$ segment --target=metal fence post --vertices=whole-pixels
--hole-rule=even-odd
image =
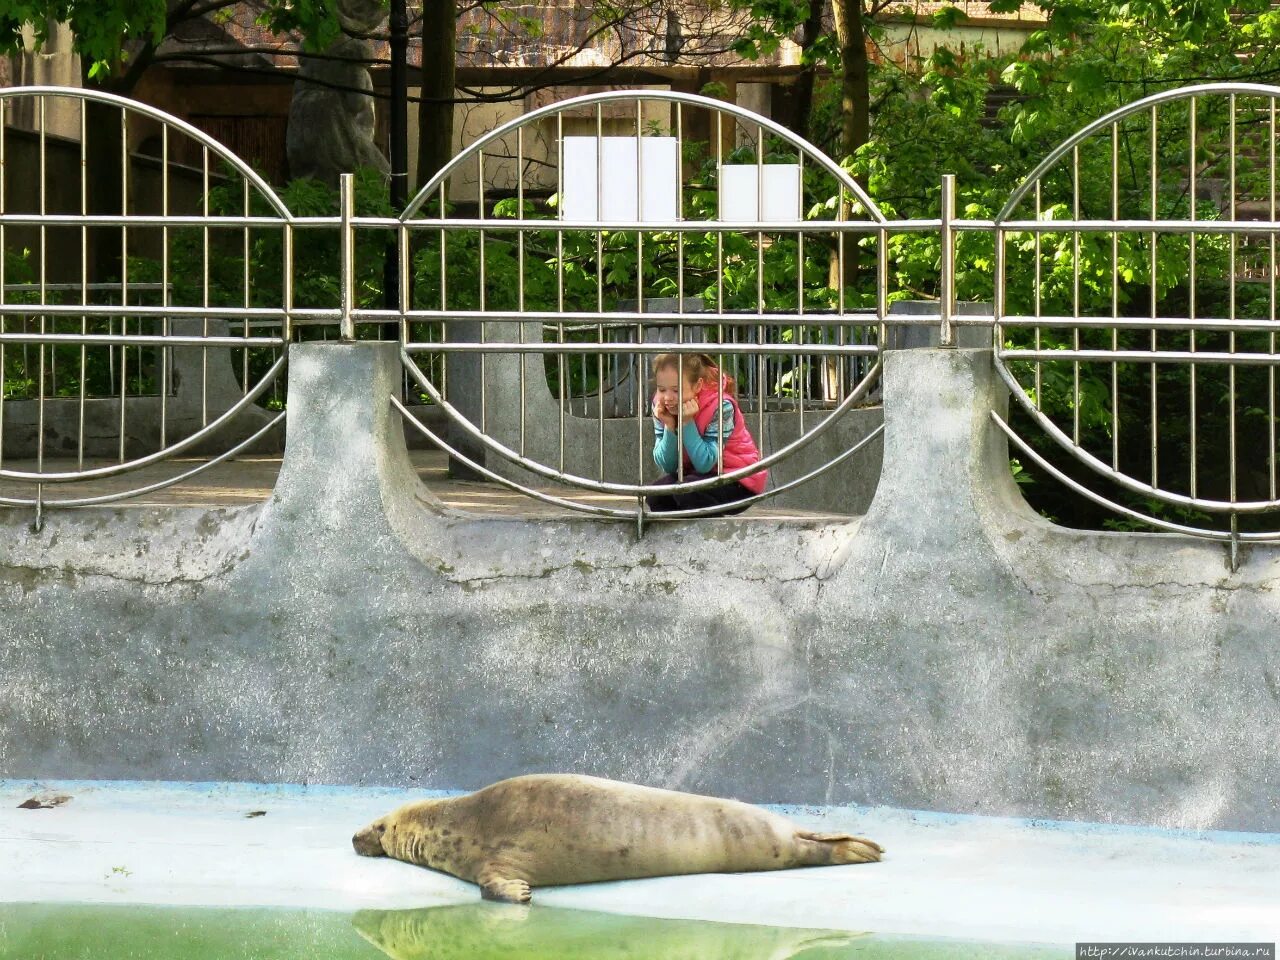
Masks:
[[[340,315],[339,336],[341,341],[353,341],[355,337],[353,313],[354,301],[354,230],[352,224],[354,213],[354,175],[345,172],[339,177],[340,225]]]
[[[941,197],[941,255],[940,318],[939,342],[942,347],[955,347],[952,321],[955,299],[955,233],[953,224],[955,217],[955,175],[946,173],[942,178]]]

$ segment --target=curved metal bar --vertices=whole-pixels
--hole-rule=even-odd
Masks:
[[[1001,364],[997,363],[996,368],[1021,406],[1054,441],[1068,453],[1099,475],[1135,493],[1153,497],[1164,502],[1212,513],[1231,513],[1244,514],[1263,513],[1280,508],[1280,500],[1227,502],[1186,496],[1141,483],[1112,468],[1080,447],[1041,411],[1037,411],[1024,389]]]
[[[632,520],[640,513],[648,520],[673,520],[713,515],[723,512],[724,506],[654,513],[641,508],[628,510],[597,506],[548,494],[502,476],[452,449],[446,442],[410,413],[398,399],[392,396],[391,403],[412,426],[442,449],[471,469],[508,488],[547,503],[572,510],[620,519]],[[807,482],[846,460],[882,434],[885,428],[882,423],[868,435],[836,457],[806,474],[778,487],[736,502],[732,506],[748,505],[777,495]],[[669,492],[674,486],[653,487],[654,492]]]
[[[164,460],[200,442],[215,432],[224,424],[254,402],[274,381],[286,364],[287,354],[281,356],[255,387],[219,417],[185,439],[153,454],[128,462],[89,470],[59,473],[35,473],[0,469],[0,480],[43,483],[59,483],[108,477]]]
[[[826,472],[850,457],[872,441],[884,433],[884,423],[836,457],[806,474],[775,488],[732,503],[730,506],[748,505],[772,497],[801,485]],[[647,520],[677,519],[692,518],[719,514],[725,509],[724,505],[719,506],[675,511],[651,512],[645,509],[644,516]],[[668,491],[671,486],[662,486],[657,491]]]
[[[806,446],[825,432],[846,411],[868,393],[879,377],[882,361],[878,360],[854,390],[815,427],[792,442],[757,462],[713,477],[658,487],[652,485],[608,483],[562,472],[533,461],[490,437],[448,403],[412,360],[411,356],[402,348],[401,361],[410,375],[445,413],[466,432],[489,449],[530,472],[548,479],[599,492],[626,495],[646,494],[659,492],[678,493],[707,489],[760,472]],[[443,449],[455,452],[447,443]]]
[[[1034,184],[1074,147],[1105,128],[1130,116],[1162,103],[1213,94],[1241,94],[1275,98],[1280,98],[1280,86],[1244,83],[1207,83],[1171,89],[1147,96],[1117,109],[1083,127],[1048,154],[1018,186],[994,220],[998,226],[1007,220]],[[1150,229],[1148,222],[1143,229]]]
[[[41,498],[39,501],[0,497],[0,505],[18,506],[73,507],[99,505],[144,495],[177,484],[229,459],[257,441],[273,428],[282,422],[287,414],[282,410],[269,422],[249,437],[226,452],[180,475],[138,489],[93,497],[53,501]]]
[[[222,144],[190,123],[149,105],[119,95],[96,89],[50,86],[27,86],[0,89],[0,100],[28,97],[58,97],[104,103],[119,107],[126,111],[148,117],[180,131],[208,148],[230,164],[264,196],[284,221],[291,222],[293,217],[274,190],[245,162]]]
[[[616,101],[636,102],[644,100],[687,104],[721,112],[756,125],[805,152],[857,199],[872,220],[882,223],[885,219],[878,207],[849,174],[817,147],[780,124],[737,105],[695,94],[672,91],[644,90],[622,90],[594,93],[550,104],[525,114],[497,127],[458,154],[429,180],[415,196],[401,215],[400,220],[410,220],[434,192],[455,170],[485,148],[489,144],[506,136],[517,128],[549,116],[584,106]],[[751,230],[751,224],[745,223],[738,226]]]
[[[391,396],[390,401],[406,421],[437,446],[468,467],[490,480],[522,494],[552,505],[615,519],[634,519],[636,511],[596,506],[553,496],[502,476],[455,450],[428,427],[411,414],[398,398]]]
[[[1021,452],[1049,474],[1080,495],[1112,511],[1138,521],[1168,532],[1228,543],[1234,540],[1252,542],[1266,542],[1280,540],[1280,533],[1246,533],[1233,535],[1229,532],[1222,532],[1187,526],[1147,516],[1108,499],[1081,485],[1049,463],[1028,445],[996,412],[992,410],[991,418]]]

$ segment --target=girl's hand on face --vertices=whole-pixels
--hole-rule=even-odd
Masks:
[[[700,405],[698,400],[695,398],[684,401],[682,414],[685,422],[692,422],[699,411]]]
[[[674,416],[668,412],[665,402],[660,398],[655,398],[652,410],[654,418],[663,424],[664,428],[669,429],[674,429],[676,425]]]

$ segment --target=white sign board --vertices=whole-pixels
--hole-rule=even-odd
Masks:
[[[720,166],[719,219],[728,222],[794,222],[801,219],[800,168],[798,164],[736,164]]]
[[[678,219],[680,179],[679,153],[677,138],[652,136],[634,137],[571,137],[563,140],[562,201],[562,219],[574,221],[635,222],[670,222]]]

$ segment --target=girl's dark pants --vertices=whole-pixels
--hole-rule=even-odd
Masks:
[[[746,510],[751,504],[740,504],[739,501],[753,496],[753,492],[737,481],[726,484],[683,493],[650,495],[645,500],[649,511],[654,513],[715,507],[723,507],[707,515],[716,516],[735,515]],[[669,474],[655,481],[655,485],[669,485],[679,482],[675,475]],[[704,479],[712,475],[687,472],[684,477],[685,482]]]

